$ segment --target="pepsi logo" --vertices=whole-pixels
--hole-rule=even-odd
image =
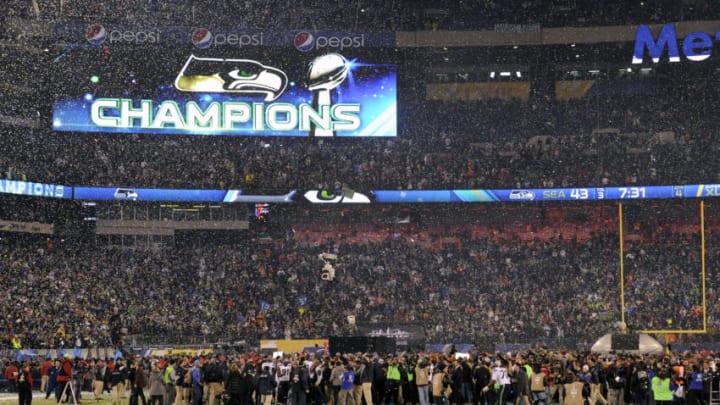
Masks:
[[[107,37],[107,33],[105,29],[102,25],[98,24],[93,24],[88,27],[86,33],[86,38],[88,42],[92,45],[100,45],[105,41]]]
[[[192,37],[192,42],[196,47],[201,49],[205,49],[212,45],[213,37],[212,33],[208,29],[202,28],[198,28],[193,32]]]
[[[305,31],[303,31],[296,34],[294,40],[294,45],[299,51],[306,52],[312,49],[314,44],[314,38],[312,34]]]

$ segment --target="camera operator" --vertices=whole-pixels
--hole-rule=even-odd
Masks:
[[[60,396],[64,391],[66,394],[65,402],[69,402],[72,400],[76,403],[76,399],[71,397],[73,390],[67,385],[72,383],[73,369],[73,365],[70,359],[70,354],[66,353],[61,360],[60,369],[56,378],[56,384],[60,387]]]
[[[565,374],[561,363],[555,363],[552,367],[551,377],[552,379],[552,384],[550,396],[550,402],[555,403],[562,403],[564,396],[564,385],[569,381]]]

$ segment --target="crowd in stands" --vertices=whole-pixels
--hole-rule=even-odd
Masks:
[[[173,63],[186,57],[186,50],[163,50],[163,59],[152,59],[137,73],[139,85],[128,87],[127,65],[120,60],[142,60],[143,50],[113,50],[114,59],[104,60],[94,53],[77,52],[46,69],[39,68],[57,56],[25,52],[23,48],[2,51],[25,62],[1,67],[14,87],[0,105],[0,115],[37,119],[35,128],[5,122],[2,127],[4,152],[0,158],[0,177],[72,185],[190,188],[237,188],[251,192],[284,193],[291,189],[339,188],[342,184],[357,190],[390,189],[517,188],[714,183],[719,180],[712,121],[701,118],[713,116],[712,104],[703,101],[718,98],[716,73],[711,66],[697,75],[680,73],[650,78],[598,77],[586,97],[561,102],[552,91],[533,88],[530,101],[493,99],[452,101],[430,100],[424,87],[428,78],[419,73],[412,59],[399,62],[398,137],[385,139],[332,139],[172,136],[63,133],[49,131],[51,102],[68,95],[63,85],[84,87],[85,77],[67,81],[67,74],[88,65],[106,74],[98,89],[126,90],[133,97],[144,82],[155,86],[178,72]],[[377,50],[380,59],[394,60],[394,49]],[[91,3],[65,2],[66,9],[90,7]],[[377,2],[366,7],[394,7],[398,2]],[[37,88],[53,89],[38,95],[27,90]],[[161,7],[162,2],[142,2],[147,7]],[[659,13],[663,4],[646,5]],[[529,50],[528,58],[537,58],[538,50]],[[49,7],[54,1],[41,1],[41,8]],[[253,7],[248,1],[232,7]]]
[[[268,338],[312,338],[353,335],[361,324],[391,325],[406,324],[420,325],[428,342],[473,342],[486,337],[501,341],[538,341],[561,338],[585,343],[616,329],[621,316],[618,222],[611,207],[594,208],[592,218],[572,219],[556,212],[536,224],[518,224],[507,218],[505,225],[486,225],[492,215],[463,215],[464,224],[434,226],[417,224],[389,225],[294,225],[270,244],[251,242],[228,246],[219,241],[198,241],[195,247],[156,249],[87,248],[51,239],[41,243],[16,243],[11,236],[2,240],[0,283],[4,331],[10,336],[20,336],[25,347],[68,347],[118,344],[133,336],[160,337],[163,341],[243,339],[253,342]],[[674,225],[698,222],[682,217],[671,217],[674,221],[650,233],[625,242],[625,320],[630,329],[703,329],[703,294],[697,226],[683,229]],[[720,331],[720,308],[713,297],[717,290],[717,233],[707,233],[708,331]],[[323,253],[334,254],[332,278],[322,274],[326,262],[318,257]]]
[[[80,249],[57,242],[0,244],[0,311],[8,337],[19,336],[27,347],[65,347],[121,344],[133,335],[158,336],[170,341],[196,335],[209,341],[240,336],[254,342],[263,338],[310,338],[353,334],[358,323],[421,324],[428,342],[474,341],[484,336],[507,341],[565,337],[588,340],[615,329],[620,319],[619,237],[614,217],[609,215],[597,221],[537,227],[540,237],[522,237],[505,229],[489,229],[476,218],[472,229],[456,227],[429,238],[422,232],[388,232],[383,227],[351,242],[344,231],[329,236],[298,227],[270,245],[212,246],[173,250]],[[4,123],[0,177],[69,185],[187,188],[237,188],[252,193],[284,193],[291,189],[386,189],[515,188],[713,183],[720,181],[712,110],[718,87],[713,73],[699,80],[674,76],[669,80],[607,78],[597,81],[598,93],[573,101],[557,101],[551,91],[536,93],[528,100],[439,101],[426,99],[424,88],[400,95],[397,139],[332,139],[127,135],[65,133]],[[705,329],[701,278],[694,270],[701,266],[696,229],[680,231],[665,227],[663,236],[626,242],[626,322],[631,329]],[[168,1],[125,2],[122,14],[135,20],[145,8],[176,24],[207,20],[209,9],[231,18],[242,13],[244,27],[288,26],[355,27],[371,30],[474,28],[470,12],[460,19],[442,12],[428,19],[424,11],[397,13],[406,2],[341,2],[315,11],[282,9],[272,2],[194,2],[191,10]],[[712,17],[700,3],[686,14],[648,2],[648,10],[602,18],[559,9],[556,15],[562,20],[588,18],[608,24],[625,23],[625,18],[666,22],[669,15],[684,18]],[[39,18],[55,19],[122,15],[95,2],[38,0]],[[708,260],[708,331],[720,329],[716,262]],[[45,220],[61,216],[42,201],[32,212],[3,207],[3,218]],[[494,22],[535,23],[530,16],[541,15],[539,2],[524,2],[515,19],[505,20],[490,12],[486,13]],[[334,280],[323,280],[319,253],[337,254]],[[0,113],[12,115],[37,101],[31,97],[5,102]],[[15,0],[14,15],[37,18],[30,2]],[[457,243],[438,243],[448,237],[457,237]],[[709,257],[717,257],[717,248],[711,246]],[[23,76],[22,68],[8,71]],[[482,2],[489,12],[494,3]]]
[[[549,103],[493,100],[452,102],[427,100],[402,102],[398,120],[399,133],[396,138],[376,139],[343,138],[319,140],[300,138],[217,137],[95,134],[52,132],[39,128],[4,126],[4,152],[0,160],[1,177],[70,185],[123,186],[171,188],[236,188],[263,193],[284,193],[292,189],[338,188],[343,184],[358,190],[388,189],[521,188],[688,184],[712,183],[719,181],[712,121],[698,118],[713,116],[704,100],[716,98],[717,85],[699,87],[683,82],[661,86],[661,93],[617,97],[610,95],[572,101]]]
[[[649,24],[670,21],[709,20],[718,18],[717,10],[707,1],[676,2],[663,0],[642,2],[631,4],[616,0],[606,0],[596,8],[594,3],[557,0],[553,1],[528,1],[511,3],[495,1],[462,1],[451,6],[429,2],[402,0],[272,1],[261,0],[176,2],[167,0],[125,0],[111,3],[86,0],[11,0],[8,10],[11,16],[57,21],[83,21],[129,23],[165,23],[180,25],[211,21],[215,24],[245,28],[282,29],[288,28],[378,31],[451,30],[493,30],[497,24],[538,25],[544,27],[606,25]]]

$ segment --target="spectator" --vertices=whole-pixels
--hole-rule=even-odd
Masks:
[[[145,397],[144,391],[148,384],[148,380],[146,377],[144,367],[140,361],[130,361],[130,371],[128,375],[128,380],[131,384],[131,389],[130,404],[136,405],[139,404],[138,400],[142,400],[142,405],[147,405],[147,401]]]
[[[176,383],[179,377],[177,371],[175,359],[171,358],[165,365],[165,367],[163,370],[163,379],[165,391],[164,398],[164,404],[170,405],[174,405],[177,391],[176,387]]]
[[[259,402],[263,405],[271,405],[272,403],[275,390],[275,382],[274,375],[271,375],[269,367],[264,367],[258,379],[258,383],[257,392],[261,397]]]
[[[19,405],[31,405],[32,401],[32,391],[33,387],[32,374],[30,369],[30,365],[26,362],[22,362],[22,363],[17,373],[17,389],[19,400]]]
[[[163,379],[164,378],[162,372],[158,367],[157,363],[152,363],[151,368],[150,375],[148,380],[149,386],[150,405],[163,405],[164,401],[165,391],[165,385]]]
[[[100,359],[94,364],[94,377],[92,381],[93,390],[95,399],[98,400],[102,399],[102,395],[105,390],[110,391],[111,375],[111,370],[109,370],[104,360]]]
[[[191,378],[192,394],[192,405],[200,405],[203,400],[203,387],[204,381],[202,375],[200,361],[196,359],[193,363],[192,369],[190,372]]]
[[[652,379],[652,390],[655,402],[660,405],[666,405],[673,402],[673,387],[671,387],[671,381],[668,370],[663,368],[659,370],[657,374]]]
[[[342,375],[339,393],[338,396],[338,404],[343,405],[355,405],[353,392],[355,377],[356,377],[355,372],[350,364],[344,366],[345,369]]]
[[[10,363],[6,364],[5,371],[5,377],[8,382],[11,392],[17,392],[18,374],[19,370],[15,362]]]

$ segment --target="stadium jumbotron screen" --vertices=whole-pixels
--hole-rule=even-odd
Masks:
[[[59,131],[200,135],[355,137],[393,137],[397,135],[396,106],[396,65],[352,49],[302,53],[271,47],[200,49],[190,47],[121,49],[84,46],[66,53],[55,62],[73,66],[74,75],[55,78],[56,85],[63,88],[53,107],[53,129]]]

